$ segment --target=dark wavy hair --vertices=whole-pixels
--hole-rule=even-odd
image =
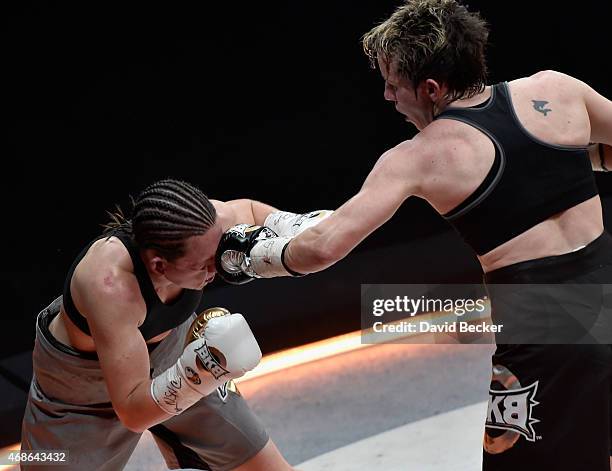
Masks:
[[[415,88],[424,80],[431,78],[448,86],[447,98],[452,101],[473,96],[483,91],[486,85],[487,71],[485,52],[489,31],[487,23],[476,13],[469,12],[466,7],[454,0],[406,0],[387,20],[375,27],[363,36],[363,48],[373,67],[377,67],[377,61],[379,57],[386,62],[396,61],[399,74],[409,80]]]
[[[144,189],[132,202],[131,214],[127,218],[120,208],[108,213],[111,221],[104,225],[106,235],[111,236],[117,230],[128,232],[140,248],[153,248],[162,256],[169,260],[173,260],[185,254],[185,241],[190,237],[205,234],[215,223],[217,214],[215,208],[204,193],[198,188],[186,182],[172,179],[165,179],[154,183]]]

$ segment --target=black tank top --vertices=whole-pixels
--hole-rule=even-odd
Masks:
[[[110,234],[103,235],[95,239],[79,254],[69,270],[65,281],[63,293],[63,304],[65,312],[74,324],[87,335],[91,335],[86,319],[77,309],[72,298],[70,288],[71,280],[76,267],[94,242],[106,237],[115,236],[124,244],[128,251],[134,266],[134,273],[137,279],[147,310],[145,319],[139,329],[145,340],[148,340],[183,323],[198,307],[202,294],[202,290],[184,289],[178,298],[169,304],[162,303],[157,294],[143,261],[140,256],[138,247],[129,235],[123,231],[115,231]]]
[[[470,108],[450,108],[441,113],[435,119],[452,119],[464,122],[480,130],[492,140],[495,148],[494,164],[483,182],[467,199],[443,216],[479,255],[483,255],[552,216],[596,196],[598,192],[590,161],[586,147],[570,147],[544,143],[529,133],[519,121],[513,108],[507,82],[492,86],[492,95],[485,104]]]

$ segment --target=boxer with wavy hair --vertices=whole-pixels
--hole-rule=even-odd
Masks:
[[[202,320],[196,316],[204,288],[215,276],[214,254],[223,232],[238,223],[261,224],[275,209],[260,202],[244,199],[225,202],[209,200],[200,189],[183,181],[168,179],[153,183],[139,194],[128,217],[117,210],[101,235],[83,248],[66,274],[64,293],[38,315],[33,360],[34,374],[22,423],[22,450],[69,449],[68,470],[118,470],[124,467],[144,430],[150,429],[169,467],[250,471],[283,471],[291,469],[268,436],[263,425],[247,405],[232,381],[257,365],[262,353],[243,315],[235,313]],[[194,337],[191,326],[194,321],[202,329]]]
[[[378,67],[378,57],[393,58],[398,74],[416,85],[429,78],[445,83],[446,87],[445,99],[452,101],[468,98],[483,92],[486,86],[487,72],[485,49],[489,32],[485,21],[478,15],[473,14],[453,1],[419,1],[404,5],[398,8],[390,18],[365,34],[362,41],[364,50],[373,68]]]
[[[604,230],[602,206],[593,172],[612,169],[612,102],[585,83],[569,75],[549,70],[518,79],[485,86],[486,68],[484,53],[489,30],[481,16],[454,0],[407,0],[363,37],[364,52],[378,68],[384,82],[384,98],[419,131],[414,138],[391,148],[379,158],[358,193],[317,226],[294,236],[262,240],[245,238],[239,231],[226,234],[220,247],[221,270],[259,277],[318,272],[343,258],[371,233],[391,218],[406,199],[414,195],[427,201],[471,246],[480,262],[488,286],[494,323],[504,326],[492,364],[493,377],[483,454],[484,470],[539,469],[609,471],[612,449],[612,342],[603,291],[612,285],[612,236]],[[548,283],[563,285],[533,302],[528,287]],[[521,399],[499,390],[511,385],[533,395]],[[527,285],[517,293],[502,288],[509,283]],[[569,289],[569,285],[595,285],[595,290]],[[240,253],[223,257],[229,247]],[[560,304],[572,293],[570,305]]]

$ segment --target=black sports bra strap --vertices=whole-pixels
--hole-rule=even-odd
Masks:
[[[149,303],[151,299],[156,299],[157,295],[151,281],[144,263],[140,255],[140,251],[130,235],[124,231],[118,230],[109,235],[117,237],[124,245],[128,250],[134,266],[134,273],[137,279],[147,307],[150,308]]]

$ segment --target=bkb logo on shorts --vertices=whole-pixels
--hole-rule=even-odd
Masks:
[[[491,390],[486,423],[488,427],[506,430],[513,430],[521,434],[529,441],[535,441],[535,432],[532,425],[540,421],[533,418],[532,413],[533,407],[539,403],[533,399],[537,391],[538,382],[536,382],[527,387],[511,391],[495,391]]]
[[[211,353],[205,341],[201,347],[195,349],[196,354],[202,363],[204,367],[215,379],[219,379],[230,372],[222,367]]]
[[[539,382],[537,381],[526,387],[522,387],[516,376],[503,366],[495,365],[493,371],[492,384],[506,388],[501,390],[491,388],[487,414],[486,428],[501,430],[506,433],[495,434],[485,430],[484,448],[487,452],[493,454],[501,453],[512,447],[521,436],[531,442],[536,442],[536,433],[533,426],[540,421],[533,417],[533,408],[539,404],[535,399]]]

